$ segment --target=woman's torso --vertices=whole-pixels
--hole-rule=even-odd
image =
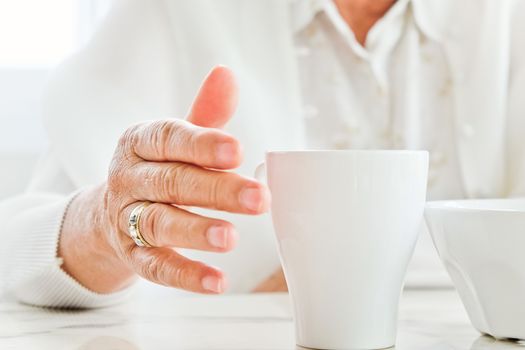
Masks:
[[[367,58],[360,57],[341,28],[337,29],[337,19],[322,14],[298,31],[305,7],[311,2],[285,2],[201,1],[192,2],[176,1],[170,2],[156,1],[144,6],[157,7],[151,23],[135,23],[145,35],[122,39],[135,41],[136,50],[148,50],[144,58],[123,68],[118,38],[113,41],[115,51],[110,54],[93,44],[82,53],[87,59],[97,57],[104,69],[90,66],[89,82],[108,90],[105,97],[112,96],[112,114],[94,113],[89,122],[75,121],[86,129],[104,125],[109,130],[101,132],[94,148],[84,147],[80,132],[75,147],[57,152],[76,187],[95,183],[104,179],[112,148],[123,127],[142,119],[171,116],[183,117],[203,76],[215,64],[227,64],[237,72],[241,87],[241,100],[238,112],[227,128],[244,144],[246,159],[239,172],[250,176],[268,148],[423,148],[433,151],[430,184],[430,197],[504,196],[509,192],[503,179],[508,177],[503,161],[505,149],[501,147],[507,117],[500,105],[507,104],[501,77],[508,63],[489,49],[486,57],[479,57],[470,52],[483,46],[479,34],[492,29],[496,37],[506,35],[501,27],[486,28],[487,18],[495,5],[502,13],[510,10],[503,5],[498,7],[488,0],[480,4],[480,18],[476,19],[477,30],[460,30],[453,36],[445,32],[447,10],[469,17],[475,2],[457,8],[450,2],[422,4],[413,0],[398,16],[377,29],[375,41],[377,46]],[[241,234],[241,243],[234,253],[222,256],[188,251],[191,257],[205,260],[226,270],[232,278],[232,290],[247,290],[279,265],[269,217],[253,218],[214,213],[235,222]],[[160,26],[165,38],[156,45],[147,38],[148,26]],[[50,129],[67,122],[63,116],[51,116]],[[420,258],[435,255],[428,240]],[[482,163],[477,151],[492,166],[482,173]],[[79,72],[84,64],[72,62],[70,69]],[[478,99],[493,90],[496,97],[490,100]],[[124,109],[130,113],[118,113],[119,106],[136,106]],[[162,108],[157,104],[159,91],[163,94]],[[113,93],[115,81],[123,96]],[[507,48],[495,41],[494,50]],[[54,145],[60,149],[61,141],[57,135]],[[312,36],[309,31],[312,27],[320,27]],[[125,100],[126,93],[138,98]],[[137,79],[122,78],[135,74]],[[96,94],[90,103],[98,103]],[[107,69],[114,64],[118,71]],[[297,3],[304,8],[294,10]],[[480,83],[492,84],[490,89]]]

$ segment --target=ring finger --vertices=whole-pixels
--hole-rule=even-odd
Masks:
[[[193,249],[218,252],[225,252],[233,249],[237,241],[238,237],[237,233],[231,223],[221,220],[202,216],[168,204],[158,203],[151,203],[145,207],[140,215],[139,228],[142,237],[151,245],[155,247],[173,247]],[[123,213],[126,219],[120,221],[127,224],[132,210],[141,204],[137,202],[127,206]],[[120,228],[126,232],[128,232],[128,226]]]

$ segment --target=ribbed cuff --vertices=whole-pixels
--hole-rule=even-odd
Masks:
[[[115,293],[101,294],[90,291],[61,269],[62,260],[57,257],[58,243],[65,213],[78,192],[66,198],[60,198],[26,211],[12,220],[11,233],[15,238],[11,245],[11,258],[9,262],[8,290],[21,302],[37,306],[67,308],[94,308],[112,305],[124,300],[130,289]]]

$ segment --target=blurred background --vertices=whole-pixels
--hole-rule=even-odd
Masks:
[[[10,172],[3,172],[0,184],[0,199],[7,197],[21,191],[26,186],[39,155],[45,151],[47,143],[41,112],[41,97],[49,75],[55,66],[77,50],[89,39],[98,23],[107,12],[111,4],[111,0],[0,0],[0,163]]]

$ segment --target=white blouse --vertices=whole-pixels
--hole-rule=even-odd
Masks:
[[[450,71],[439,44],[428,37],[416,21],[409,5],[409,0],[398,0],[379,22],[374,25],[368,34],[365,47],[361,46],[331,0],[311,0],[308,5],[309,11],[305,13],[296,8],[298,24],[295,36],[296,52],[299,65],[306,139],[309,148],[324,149],[427,149],[431,153],[427,196],[429,200],[460,198],[464,197],[454,138],[454,121]],[[408,276],[408,285],[425,285],[448,284],[448,280],[436,255],[428,232],[423,230]]]
[[[450,72],[439,44],[426,36],[423,29],[418,26],[408,5],[409,0],[399,0],[371,30],[367,38],[366,47],[360,45],[332,1],[313,0],[310,18],[299,27],[295,37],[304,105],[303,110],[309,147],[323,149],[425,149],[430,151],[431,157],[428,196],[429,200],[459,198],[464,197],[454,140],[453,115]],[[409,122],[412,128],[404,127]]]

